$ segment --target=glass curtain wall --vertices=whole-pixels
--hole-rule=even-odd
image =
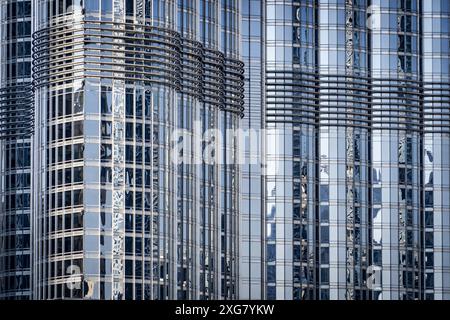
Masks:
[[[448,163],[446,153],[448,146],[448,69],[449,5],[446,1],[393,0],[307,0],[302,1],[267,1],[267,56],[266,71],[268,146],[267,154],[266,235],[266,297],[270,299],[444,299],[448,294],[444,284],[448,276],[448,224],[445,217],[449,207],[444,195],[448,190]]]
[[[225,299],[236,296],[235,268],[237,253],[234,249],[237,206],[225,205],[224,199],[236,199],[237,189],[233,187],[239,173],[232,170],[226,175],[230,181],[220,187],[219,165],[202,161],[202,151],[218,141],[219,134],[212,130],[203,142],[199,140],[206,129],[220,129],[219,122],[225,112],[227,94],[225,64],[228,53],[236,53],[229,58],[238,58],[239,51],[221,51],[219,32],[221,6],[239,16],[239,10],[228,9],[229,4],[216,1],[133,1],[39,1],[36,11],[34,43],[36,49],[35,78],[37,109],[36,127],[40,129],[36,139],[39,143],[37,169],[43,173],[38,183],[41,197],[36,203],[39,251],[37,257],[36,294],[38,298],[117,299]],[[227,142],[226,149],[234,150],[233,141]],[[223,226],[230,224],[231,231]],[[173,133],[183,131],[180,136]]]

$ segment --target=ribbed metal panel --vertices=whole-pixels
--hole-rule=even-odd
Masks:
[[[34,116],[33,99],[31,84],[28,83],[24,84],[8,86],[0,89],[0,139],[6,139],[22,137],[31,134],[33,131],[33,120]]]
[[[176,32],[168,29],[129,23],[86,21],[76,23],[56,23],[33,34],[33,68],[34,88],[59,85],[75,80],[84,73],[91,77],[115,79],[119,74],[125,81],[140,81],[147,84],[167,85],[186,94],[197,96],[206,103],[214,105],[221,109],[242,115],[244,102],[243,85],[244,64],[238,60],[224,57],[223,53],[203,47],[201,43],[183,38]],[[118,58],[123,54],[124,58]]]

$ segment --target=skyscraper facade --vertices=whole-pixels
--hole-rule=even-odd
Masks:
[[[266,273],[267,299],[449,299],[450,253],[448,244],[450,237],[448,190],[449,182],[449,105],[448,96],[449,74],[449,3],[445,1],[400,0],[396,1],[307,0],[303,1],[267,1],[267,144],[272,147],[267,149]]]
[[[0,299],[29,299],[32,293],[31,288],[32,241],[31,236],[31,154],[31,141],[33,111],[31,85],[31,1],[11,1],[1,1],[0,8],[0,124]]]
[[[392,300],[450,300],[450,3],[444,0],[9,0],[0,3],[0,299],[165,299]]]
[[[237,128],[243,111],[243,64],[240,60],[240,2],[235,0],[212,0],[190,1],[158,0],[46,1],[34,1],[34,80],[36,115],[35,199],[34,203],[35,243],[33,290],[36,299],[232,299],[238,296],[238,207],[239,177],[236,162],[237,140],[225,132]]]

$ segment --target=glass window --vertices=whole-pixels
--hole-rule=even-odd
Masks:
[[[327,185],[320,185],[320,201],[323,202],[328,202],[329,200],[329,186]]]
[[[73,158],[74,160],[78,160],[83,158],[84,145],[82,144],[75,144],[73,147],[74,152],[73,153]]]
[[[429,252],[425,253],[425,263],[426,267],[432,268],[434,265],[434,253],[432,252]]]
[[[104,160],[111,160],[112,158],[112,145],[110,144],[102,144],[101,147],[101,159]]]
[[[267,266],[267,281],[270,282],[275,282],[276,280],[276,266],[272,265],[268,265],[270,266]]]
[[[425,194],[425,207],[430,208],[434,207],[433,206],[433,191],[426,191]]]
[[[322,264],[329,264],[329,248],[327,247],[323,247],[321,248],[320,249],[320,259]]]
[[[109,121],[102,121],[101,126],[101,132],[102,138],[110,138],[112,134],[112,123]]]
[[[329,269],[327,268],[321,268],[320,271],[320,280],[322,284],[329,284]]]
[[[426,278],[425,283],[426,281],[426,289],[434,289],[434,274],[432,273],[426,273],[426,277],[424,278]]]
[[[108,115],[112,113],[112,90],[110,87],[102,86],[101,91],[101,110],[102,114]]]
[[[381,204],[382,202],[382,193],[381,188],[374,188],[373,191],[373,203],[376,204]]]
[[[125,237],[125,253],[128,254],[133,255],[133,237]]]
[[[75,123],[74,121],[73,136],[75,137],[82,136],[83,134],[83,121],[76,121]]]
[[[324,226],[320,227],[320,232],[321,242],[324,243],[329,243],[329,227],[327,226]]]
[[[329,207],[327,205],[323,205],[321,206],[320,207],[320,222],[325,223],[329,222]]]
[[[434,237],[433,232],[426,232],[425,235],[425,246],[428,248],[433,248],[434,242]]]
[[[321,294],[320,299],[323,300],[328,300],[330,299],[329,294],[329,290],[327,289],[320,289],[320,296]]]
[[[275,244],[268,244],[267,247],[267,260],[268,262],[272,262],[276,261],[276,248]]]
[[[432,228],[434,225],[434,221],[433,212],[425,212],[425,226],[429,228]]]

